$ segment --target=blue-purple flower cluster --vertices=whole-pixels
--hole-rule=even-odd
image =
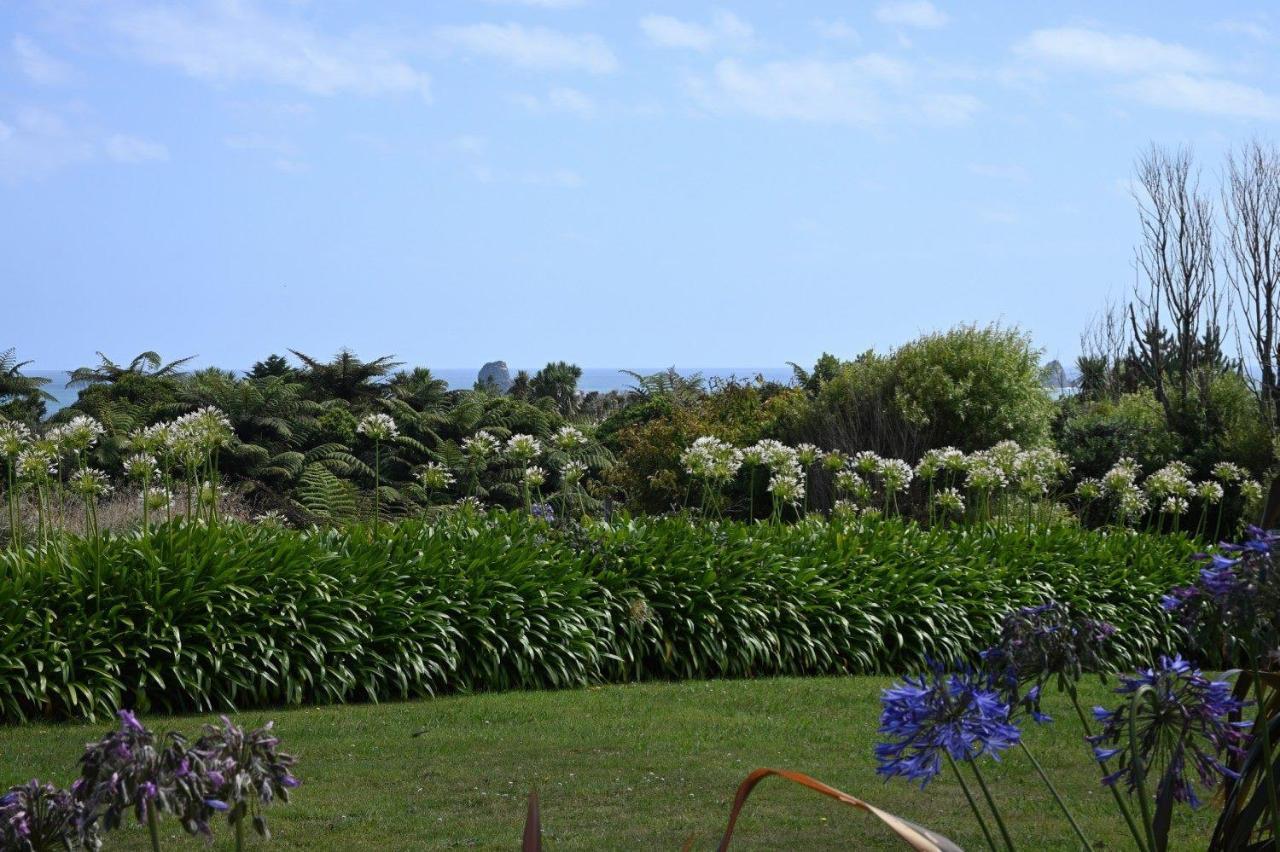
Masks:
[[[1067,606],[1051,599],[1039,605],[1020,608],[1009,614],[1001,624],[998,644],[982,652],[983,667],[993,686],[1011,708],[1024,710],[1037,722],[1053,721],[1041,708],[1042,689],[1051,680],[1056,679],[1059,690],[1076,681],[1086,672],[1100,672],[1108,669],[1108,645],[1118,631],[1110,623],[1089,619],[1075,619]]]
[[[1010,720],[1010,707],[990,685],[988,678],[968,669],[949,672],[936,665],[930,672],[914,678],[908,677],[883,692],[880,732],[890,739],[876,746],[877,772],[887,778],[901,776],[924,786],[941,771],[944,755],[956,761],[970,761],[986,754],[998,759],[999,753],[1018,743],[1021,731]]]
[[[1169,789],[1175,801],[1197,806],[1199,802],[1188,766],[1203,787],[1213,788],[1225,777],[1234,779],[1237,775],[1222,759],[1241,756],[1250,722],[1236,720],[1246,703],[1233,696],[1231,683],[1210,680],[1180,656],[1161,658],[1158,666],[1122,678],[1117,693],[1131,698],[1113,709],[1094,708],[1094,716],[1102,726],[1099,733],[1090,738],[1096,758],[1103,763],[1117,759],[1120,767],[1102,779],[1111,786],[1123,779],[1131,792],[1148,778],[1159,779],[1159,789]]]
[[[87,746],[80,761],[82,773],[67,792],[33,781],[0,797],[0,849],[98,849],[100,834],[121,827],[126,813],[132,813],[139,823],[154,825],[162,814],[174,815],[189,834],[212,837],[210,822],[217,813],[224,812],[232,825],[252,815],[253,828],[267,837],[266,823],[259,810],[276,799],[288,802],[288,791],[300,783],[291,771],[296,759],[278,750],[279,741],[270,724],[247,733],[224,716],[220,726],[207,726],[194,744],[174,731],[159,737],[141,724],[130,710],[120,710],[120,726]],[[35,843],[32,838],[55,838],[59,842]]]

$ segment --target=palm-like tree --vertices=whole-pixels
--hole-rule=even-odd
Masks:
[[[572,415],[576,407],[577,397],[577,384],[582,374],[582,367],[562,361],[547,364],[543,369],[538,371],[531,380],[529,390],[529,398],[533,399],[546,398],[552,401],[557,411],[566,416]]]
[[[56,399],[42,388],[51,381],[48,377],[28,376],[21,371],[33,361],[17,361],[15,348],[11,348],[0,352],[0,413],[13,419],[26,420],[40,419],[44,414],[44,402]]]
[[[121,366],[101,352],[96,353],[100,359],[99,365],[92,367],[81,367],[71,372],[67,387],[101,384],[116,384],[139,378],[163,379],[176,377],[182,368],[196,356],[188,356],[165,364],[158,353],[150,350],[137,355],[127,366]]]
[[[302,379],[310,388],[314,397],[321,400],[337,398],[350,403],[366,401],[381,395],[382,387],[376,380],[384,378],[403,363],[392,360],[395,356],[385,355],[371,361],[363,361],[347,348],[342,348],[335,356],[333,360],[326,362],[295,350],[290,350],[303,364]]]

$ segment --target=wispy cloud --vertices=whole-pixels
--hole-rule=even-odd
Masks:
[[[438,27],[434,32],[441,41],[457,49],[476,55],[499,60],[518,67],[540,70],[574,70],[600,74],[611,73],[617,69],[618,61],[609,46],[596,34],[569,34],[545,27],[530,27],[515,23],[500,24],[479,23],[475,24]]]
[[[871,126],[896,118],[935,124],[958,124],[969,120],[982,104],[971,94],[934,91],[923,85],[912,67],[898,60],[875,53],[844,61],[808,59],[766,62],[755,66],[727,58],[717,63],[710,78],[695,78],[689,83],[695,97],[707,108],[715,112],[743,114],[766,119]]]
[[[832,41],[859,42],[860,38],[858,31],[852,26],[843,20],[828,20],[820,19],[813,22],[814,29],[820,38]]]
[[[400,41],[366,32],[337,37],[325,35],[300,20],[272,17],[239,0],[217,0],[203,5],[135,7],[114,15],[110,25],[124,41],[126,49],[146,62],[175,67],[192,77],[219,84],[258,82],[297,89],[315,95],[353,94],[370,95],[409,93],[430,98],[430,75],[413,67],[400,53]]]
[[[105,161],[124,164],[139,164],[164,161],[169,157],[167,148],[160,143],[134,136],[116,133],[106,133],[84,121],[83,116],[47,107],[27,106],[0,120],[0,181],[11,183],[40,180],[71,167]]]
[[[1027,59],[1058,67],[1075,70],[1119,74],[1180,72],[1191,73],[1211,70],[1214,63],[1202,53],[1178,44],[1163,42],[1150,37],[1121,34],[1111,34],[1094,29],[1067,27],[1036,30],[1014,46],[1015,53]]]
[[[537,113],[569,113],[584,115],[591,113],[596,108],[592,98],[579,90],[568,87],[553,87],[544,95],[523,94],[515,96],[515,101],[529,111]]]
[[[946,26],[950,17],[926,0],[906,0],[902,2],[892,2],[881,4],[875,11],[876,20],[887,24],[928,29],[934,29]]]
[[[1121,86],[1121,92],[1152,106],[1175,110],[1233,117],[1272,120],[1280,118],[1280,99],[1257,88],[1228,80],[1175,73],[1146,76]]]
[[[664,15],[649,15],[642,18],[639,23],[641,30],[652,44],[660,47],[686,49],[705,52],[715,48],[749,46],[754,34],[752,26],[728,11],[717,9],[709,23],[704,24]]]
[[[74,70],[69,64],[51,55],[27,36],[18,33],[11,42],[12,50],[19,69],[29,80],[41,85],[58,85],[66,83],[74,78]]]
[[[113,134],[106,139],[103,144],[104,153],[111,161],[127,164],[139,164],[151,162],[165,162],[169,160],[169,153],[167,147],[160,143],[129,135]]]
[[[1261,43],[1269,43],[1275,40],[1275,35],[1270,28],[1256,21],[1233,19],[1228,19],[1214,23],[1214,30],[1233,35],[1241,35]]]

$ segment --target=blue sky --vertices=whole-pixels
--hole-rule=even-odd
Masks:
[[[1049,357],[1074,358],[1081,329],[1105,299],[1130,287],[1136,220],[1127,187],[1133,160],[1149,143],[1193,145],[1212,182],[1224,150],[1255,136],[1272,139],[1280,119],[1280,19],[1263,4],[884,2],[607,2],[603,0],[468,0],[420,2],[193,0],[189,3],[21,1],[0,5],[0,343],[48,370],[92,362],[95,349],[124,360],[144,348],[236,368],[286,346],[325,355],[342,346],[439,367],[570,359],[585,365],[771,365],[887,347],[956,322],[998,320],[1027,329]]]

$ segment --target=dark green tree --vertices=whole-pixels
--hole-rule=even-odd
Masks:
[[[42,419],[46,411],[46,401],[53,401],[54,397],[42,388],[50,382],[50,378],[25,375],[22,371],[31,361],[17,361],[15,348],[11,348],[0,352],[0,417],[26,422],[34,422]]]
[[[581,367],[562,361],[549,363],[535,374],[530,383],[529,399],[533,400],[546,399],[550,400],[556,410],[566,417],[572,415],[576,409],[577,397],[577,385],[582,373]]]

